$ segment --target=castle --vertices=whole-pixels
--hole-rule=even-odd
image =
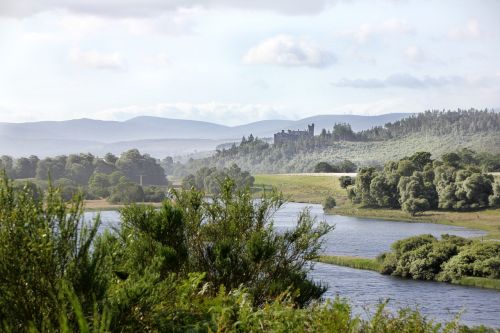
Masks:
[[[314,123],[310,125],[308,125],[308,130],[304,131],[298,130],[295,131],[289,130],[286,133],[284,129],[282,131],[275,134],[274,135],[274,145],[297,141],[300,139],[307,138],[312,138],[314,135]]]

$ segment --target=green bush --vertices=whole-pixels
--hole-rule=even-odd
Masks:
[[[336,205],[336,201],[334,197],[332,196],[328,196],[325,200],[323,204],[323,208],[326,209],[333,209]]]
[[[50,186],[45,196],[28,186],[15,189],[10,181],[2,177],[0,181],[0,259],[0,320],[17,331],[25,331],[31,323],[39,328],[44,323],[57,323],[59,314],[69,305],[67,300],[61,300],[60,296],[67,284],[80,301],[83,313],[87,315],[93,311],[95,300],[98,305],[104,295],[107,285],[105,262],[98,246],[91,250],[99,224],[98,217],[92,224],[84,223],[82,199],[78,196],[68,202],[64,200],[59,190]]]
[[[423,280],[433,280],[453,282],[468,277],[500,278],[500,244],[496,242],[483,242],[470,240],[456,236],[443,235],[441,241],[430,235],[420,235],[397,241],[392,246],[392,251],[379,256],[382,263],[382,273],[409,278]]]

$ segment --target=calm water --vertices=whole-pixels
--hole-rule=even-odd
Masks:
[[[312,214],[320,221],[324,220],[330,225],[335,225],[335,230],[327,235],[325,241],[325,253],[329,254],[359,256],[362,257],[374,257],[383,252],[390,250],[390,245],[397,240],[415,235],[424,234],[431,234],[438,237],[444,234],[451,234],[466,237],[475,237],[487,234],[480,230],[474,230],[458,227],[438,224],[388,221],[374,219],[351,217],[336,215],[324,215],[321,205],[309,205],[298,203],[289,203],[274,215],[275,223],[276,227],[294,227],[298,215],[304,208],[309,207]]]
[[[357,313],[366,314],[365,309],[372,309],[382,300],[389,299],[388,308],[395,309],[405,306],[417,307],[424,313],[438,321],[451,319],[458,313],[462,312],[461,321],[468,325],[483,325],[500,328],[500,291],[458,286],[442,283],[407,280],[381,275],[375,272],[317,263],[311,275],[317,280],[327,284],[329,288],[324,297],[328,298],[338,296],[348,298]],[[390,244],[399,239],[425,233],[439,236],[445,233],[467,237],[472,237],[484,235],[482,231],[437,224],[398,222],[331,215],[324,215],[320,205],[308,205],[296,203],[289,203],[274,215],[275,227],[280,228],[294,227],[298,215],[304,208],[309,207],[312,214],[319,220],[324,220],[331,225],[335,225],[335,230],[326,236],[325,253],[331,254],[373,257],[390,249]],[[101,212],[103,228],[108,228],[119,224],[119,213],[112,211]],[[88,212],[86,217],[90,218],[96,214]]]

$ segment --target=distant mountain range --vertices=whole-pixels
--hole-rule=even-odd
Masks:
[[[260,137],[272,137],[274,133],[284,130],[293,129],[306,129],[308,124],[314,123],[317,135],[322,128],[331,129],[335,123],[349,123],[355,132],[399,120],[412,114],[405,113],[392,113],[375,116],[345,115],[320,115],[297,120],[265,120],[237,126],[227,126],[208,122],[189,120],[143,116],[124,121],[107,121],[88,119],[78,119],[63,121],[51,121],[16,123],[0,123],[0,153],[18,157],[34,154],[40,157],[81,152],[89,152],[99,155],[109,152],[118,153],[131,148],[137,148],[156,157],[162,157],[170,155],[183,155],[199,152],[212,150],[221,143],[237,141],[250,134]]]

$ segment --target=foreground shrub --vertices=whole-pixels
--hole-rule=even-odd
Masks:
[[[248,192],[235,192],[233,183],[226,182],[221,193],[210,201],[205,201],[203,193],[195,191],[180,192],[174,201],[166,201],[160,209],[139,205],[128,206],[121,211],[123,223],[115,230],[107,230],[98,235],[99,218],[90,225],[83,220],[82,197],[78,196],[68,202],[64,201],[58,191],[49,187],[46,196],[33,192],[30,186],[15,189],[5,178],[0,183],[0,298],[0,331],[11,332],[306,332],[469,332],[452,322],[443,326],[428,320],[417,311],[406,309],[391,315],[382,304],[371,318],[364,320],[353,314],[348,302],[339,299],[320,303],[320,297],[326,288],[311,281],[307,274],[321,246],[321,237],[331,229],[323,223],[316,223],[306,210],[300,215],[296,227],[277,234],[272,225],[272,214],[284,203],[276,192],[255,202]],[[432,242],[426,239],[398,246],[401,251]]]
[[[99,224],[99,218],[89,225],[83,221],[83,208],[81,196],[77,196],[68,202],[64,201],[59,190],[49,187],[45,196],[39,191],[33,191],[33,187],[29,185],[23,188],[14,189],[11,182],[2,177],[0,184],[0,320],[19,331],[26,330],[29,324],[56,323],[60,312],[67,306],[67,302],[59,298],[66,284],[79,299],[85,314],[93,311],[94,301],[101,301],[106,291],[107,284],[103,256],[99,248],[91,249]]]

